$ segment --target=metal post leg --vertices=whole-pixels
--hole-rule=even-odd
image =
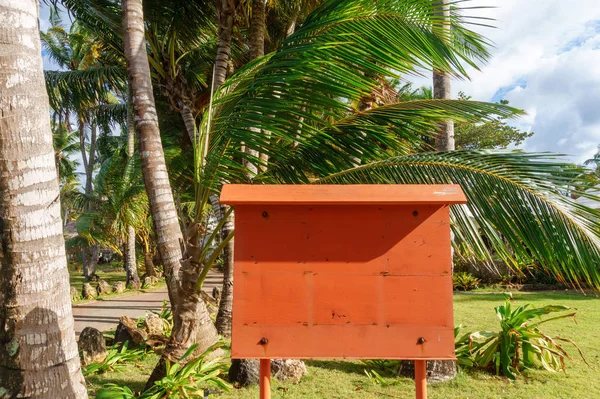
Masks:
[[[415,366],[415,373],[416,395],[416,399],[427,399],[427,380],[426,375],[427,377],[426,366],[426,360],[415,360],[414,364]]]
[[[271,383],[270,379],[271,375],[271,359],[260,359],[260,399],[271,399],[271,389],[270,387]]]

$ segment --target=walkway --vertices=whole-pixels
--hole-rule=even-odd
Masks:
[[[75,323],[75,330],[77,337],[85,327],[90,326],[102,331],[110,330],[115,328],[119,322],[119,318],[124,315],[134,318],[140,317],[153,310],[157,311],[161,309],[164,300],[168,300],[167,288],[164,287],[159,289],[133,293],[119,296],[102,299],[73,306],[73,312]],[[204,292],[212,293],[213,287],[221,287],[223,278],[221,273],[211,271],[208,275],[203,287]]]

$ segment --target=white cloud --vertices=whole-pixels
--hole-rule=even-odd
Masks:
[[[600,7],[597,0],[473,0],[466,6],[491,6],[496,8],[469,11],[469,15],[476,15],[494,18],[497,29],[475,28],[494,42],[493,57],[488,64],[481,67],[481,71],[469,70],[471,81],[458,81],[454,83],[453,92],[463,91],[477,100],[494,101],[505,98],[513,105],[526,110],[529,114],[513,124],[523,129],[536,132],[534,136],[525,142],[524,149],[531,151],[551,151],[571,155],[572,160],[579,162],[594,154],[600,141],[600,52]],[[420,79],[415,83],[431,85],[429,81]]]

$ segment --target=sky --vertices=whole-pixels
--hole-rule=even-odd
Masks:
[[[472,27],[494,42],[491,60],[479,70],[469,69],[470,80],[452,82],[455,97],[460,90],[471,96],[474,100],[489,101],[509,100],[511,105],[525,110],[527,115],[511,123],[523,130],[536,132],[520,147],[526,151],[541,152],[549,151],[568,155],[570,160],[580,163],[594,155],[600,143],[600,0],[473,0],[466,3],[459,3],[470,7],[477,6],[494,8],[469,10],[466,14],[493,18],[495,28]],[[40,25],[43,30],[48,27],[48,9],[42,5],[40,16]],[[431,86],[430,79],[416,79],[414,84]],[[44,65],[49,69],[56,69],[45,56]]]
[[[597,151],[600,140],[600,1],[595,0],[472,0],[468,6],[490,6],[496,8],[469,11],[469,15],[476,15],[494,18],[495,29],[472,27],[493,41],[492,59],[478,71],[471,69],[469,73],[471,80],[453,82],[453,93],[464,92],[475,100],[490,101],[509,100],[511,105],[526,111],[527,115],[512,124],[524,130],[536,133],[520,147],[526,151],[539,152],[549,151],[568,155],[571,161],[580,163],[592,157]],[[432,84],[423,80],[417,80],[415,84]]]

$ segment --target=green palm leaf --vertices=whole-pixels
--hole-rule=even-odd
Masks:
[[[460,184],[467,196],[469,204],[452,207],[453,230],[456,236],[455,245],[461,253],[489,260],[492,256],[481,236],[487,237],[493,249],[504,260],[518,270],[521,263],[534,259],[544,269],[561,281],[580,287],[585,284],[600,290],[600,223],[599,212],[576,203],[566,195],[574,175],[580,172],[549,154],[530,154],[518,152],[498,152],[456,151],[447,153],[430,153],[396,157],[351,169],[319,179],[318,184]]]
[[[460,11],[458,4],[451,23],[461,40],[448,42],[438,27],[440,20],[432,14],[432,4],[430,0],[384,1],[356,0],[352,1],[330,0],[313,12],[299,30],[287,39],[278,51],[250,65],[233,78],[234,83],[222,90],[230,90],[225,99],[217,96],[213,134],[217,137],[224,134],[231,138],[234,148],[239,148],[240,143],[274,157],[291,158],[290,152],[295,150],[294,143],[314,147],[314,140],[326,140],[330,150],[342,152],[335,160],[350,156],[364,162],[373,159],[374,153],[366,150],[378,147],[405,152],[405,144],[394,134],[375,135],[356,130],[350,134],[330,134],[338,128],[336,121],[349,117],[354,111],[351,105],[380,86],[382,81],[402,75],[419,74],[425,69],[447,71],[457,76],[466,77],[465,65],[477,66],[477,61],[487,59],[486,40],[466,28],[465,18],[457,17]],[[318,161],[323,156],[315,154],[312,160]],[[322,161],[320,168],[328,168]]]

